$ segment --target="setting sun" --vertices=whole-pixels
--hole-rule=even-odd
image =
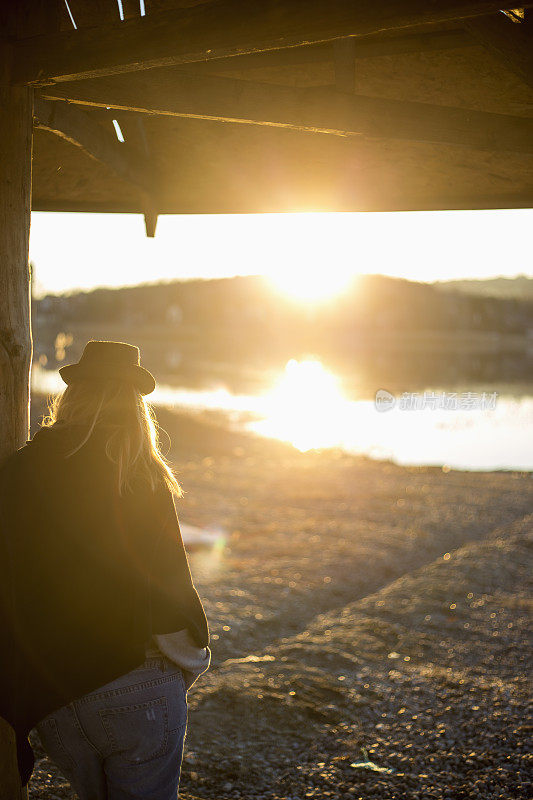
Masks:
[[[307,266],[299,268],[295,267],[291,270],[285,270],[271,276],[269,281],[276,289],[296,300],[307,302],[325,301],[342,293],[347,287],[353,278],[350,271],[343,272],[338,269],[333,271],[321,268],[311,269]]]
[[[524,256],[528,251],[527,233],[531,226],[531,210],[527,210],[374,213],[322,213],[227,215],[162,215],[154,240],[145,237],[142,215],[119,214],[35,213],[32,218],[31,255],[36,296],[73,290],[192,278],[218,278],[238,275],[263,274],[281,291],[307,302],[339,294],[352,274],[377,273],[423,281],[517,273],[530,271]],[[440,241],[439,249],[433,247],[433,241]]]

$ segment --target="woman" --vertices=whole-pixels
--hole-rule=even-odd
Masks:
[[[89,341],[79,362],[59,369],[68,388],[51,403],[50,414],[33,438],[3,463],[0,473],[0,714],[15,730],[19,770],[23,785],[29,780],[35,763],[27,734],[36,726],[43,745],[82,800],[176,799],[187,720],[187,690],[210,664],[209,632],[204,610],[192,580],[172,497],[182,495],[180,487],[159,449],[154,413],[143,397],[155,389],[154,377],[140,365],[139,348],[121,342]]]

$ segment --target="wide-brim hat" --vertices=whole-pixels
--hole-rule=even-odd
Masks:
[[[64,382],[68,385],[77,380],[89,380],[106,378],[125,381],[132,384],[144,395],[150,394],[155,388],[156,384],[154,376],[140,364],[140,352],[138,347],[127,343],[120,342],[89,340],[86,345],[79,362],[63,366],[59,369],[59,373]]]

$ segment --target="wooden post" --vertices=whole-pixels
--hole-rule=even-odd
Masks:
[[[0,461],[22,446],[29,437],[30,370],[32,355],[30,304],[29,241],[31,202],[31,176],[33,92],[26,87],[11,87],[4,85],[0,87],[0,357]],[[27,797],[27,791],[21,788],[16,763],[13,730],[0,719],[0,800],[19,800]]]

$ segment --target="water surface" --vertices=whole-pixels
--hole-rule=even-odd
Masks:
[[[301,450],[335,447],[354,454],[364,454],[377,459],[389,459],[401,465],[434,465],[471,470],[489,470],[498,469],[533,470],[533,386],[523,385],[518,393],[493,383],[485,386],[427,386],[427,396],[420,387],[406,393],[394,392],[390,408],[385,411],[378,409],[374,398],[352,386],[346,376],[335,375],[318,359],[290,359],[278,374],[269,374],[249,393],[230,391],[219,376],[210,388],[194,388],[179,386],[175,378],[159,385],[149,399],[156,405],[179,410],[213,410],[222,412],[230,425],[260,435],[288,442]],[[44,393],[62,391],[64,385],[57,370],[46,370],[36,364],[32,374],[32,390]]]

